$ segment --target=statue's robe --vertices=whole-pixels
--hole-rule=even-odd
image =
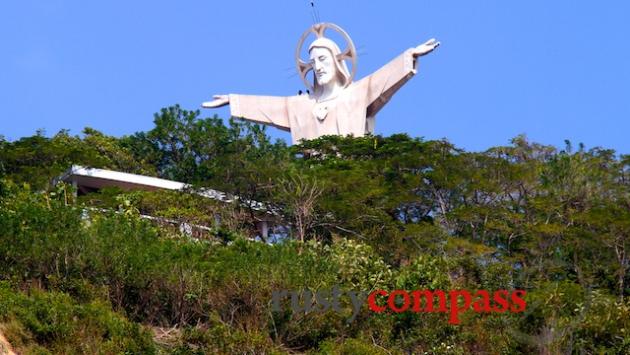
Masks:
[[[313,95],[300,95],[285,97],[229,94],[229,100],[232,116],[276,127],[283,130],[291,132],[293,143],[298,143],[302,139],[312,139],[325,135],[351,135],[358,137],[374,132],[375,115],[391,98],[397,90],[405,84],[417,71],[417,62],[412,53],[413,49],[409,49],[374,73],[348,86],[335,98],[321,102],[317,102]],[[320,119],[325,111],[325,118]],[[319,119],[315,113],[319,113]]]

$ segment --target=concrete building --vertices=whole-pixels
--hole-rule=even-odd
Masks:
[[[231,203],[238,202],[255,210],[254,215],[256,226],[263,240],[268,240],[270,228],[280,221],[280,214],[268,208],[262,203],[255,201],[244,200],[236,196],[212,189],[206,188],[193,190],[191,185],[184,183],[165,179],[96,168],[91,168],[74,165],[61,176],[56,179],[54,183],[59,181],[72,184],[79,195],[95,192],[106,187],[117,187],[126,191],[137,190],[152,191],[161,190],[188,191],[204,197],[225,203]],[[179,228],[185,231],[191,228],[183,225]]]

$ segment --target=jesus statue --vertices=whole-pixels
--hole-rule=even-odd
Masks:
[[[418,46],[409,49],[372,74],[354,83],[353,78],[356,71],[356,52],[351,40],[344,31],[334,24],[322,23],[313,26],[304,34],[296,52],[298,68],[302,78],[310,89],[307,94],[286,97],[231,94],[227,95],[214,95],[214,100],[201,104],[205,108],[215,108],[230,104],[232,116],[259,123],[273,126],[291,133],[293,144],[326,135],[351,135],[358,137],[374,132],[374,123],[376,114],[391,98],[417,71],[418,57],[428,54],[440,45],[434,38]],[[341,33],[348,42],[348,48],[342,52],[337,44],[323,35],[326,28],[331,28]],[[302,61],[299,56],[303,42],[309,32],[315,33],[317,37],[308,48],[309,62]],[[313,86],[306,79],[307,71],[313,71]],[[352,60],[352,74],[348,69],[345,60]]]

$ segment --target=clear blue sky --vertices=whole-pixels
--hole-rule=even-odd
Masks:
[[[359,49],[358,78],[369,74],[406,49],[435,36],[443,45],[420,62],[420,73],[401,89],[377,117],[376,132],[385,135],[400,132],[435,140],[444,137],[460,147],[477,151],[504,144],[522,132],[535,142],[562,146],[565,138],[630,154],[630,1],[504,1],[349,1],[315,0],[320,19],[344,27]],[[85,125],[118,136],[152,128],[153,113],[176,102],[189,109],[196,109],[213,94],[226,93],[293,95],[302,87],[294,67],[293,54],[300,34],[313,23],[308,0],[246,1],[118,1],[23,0],[0,2],[0,134],[12,140],[33,134],[40,127],[50,135],[65,127],[78,135]],[[289,135],[270,127],[270,135],[289,141]],[[202,113],[229,117],[227,108]]]

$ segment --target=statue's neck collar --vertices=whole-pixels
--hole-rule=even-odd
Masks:
[[[320,87],[316,90],[313,96],[318,103],[330,101],[335,99],[340,96],[344,89],[341,85],[334,85],[331,87]]]

